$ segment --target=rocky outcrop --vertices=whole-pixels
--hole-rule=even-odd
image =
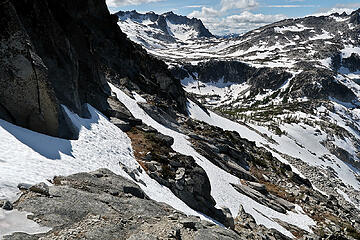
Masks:
[[[350,57],[346,58],[343,58],[342,61],[343,66],[349,69],[350,72],[355,72],[360,70],[360,56],[358,54],[354,53],[352,53]]]
[[[32,219],[40,224],[52,228],[48,233],[32,235],[18,233],[5,237],[5,239],[70,239],[229,239],[242,239],[238,234],[232,231],[218,226],[208,221],[203,221],[196,217],[189,217],[179,212],[167,205],[150,200],[146,194],[134,183],[105,169],[89,173],[80,173],[65,177],[55,177],[53,186],[48,187],[49,196],[33,190],[22,190],[25,192],[15,204],[16,209],[33,213]]]
[[[48,80],[52,85],[60,102],[68,107],[73,111],[84,116],[82,113],[82,104],[88,103],[101,111],[107,107],[106,100],[110,93],[110,90],[107,85],[103,71],[100,71],[101,63],[98,56],[94,54],[98,46],[91,41],[96,42],[95,33],[100,34],[104,36],[105,30],[101,32],[97,30],[102,26],[109,25],[107,29],[111,28],[111,18],[101,1],[83,1],[79,2],[63,1],[59,2],[51,1],[12,1],[16,9],[17,13],[33,44],[36,52],[42,59],[49,72],[48,76]],[[90,31],[90,23],[94,29]],[[103,41],[110,40],[106,37]],[[96,19],[104,19],[100,21],[96,21]]]
[[[211,194],[211,187],[210,182],[206,173],[195,161],[193,157],[183,155],[174,151],[171,147],[174,142],[173,138],[160,133],[155,129],[144,125],[140,125],[128,131],[128,135],[132,141],[132,146],[134,150],[136,159],[149,175],[152,178],[164,186],[168,187],[175,195],[193,209],[201,212],[224,224],[225,226],[230,227],[229,222],[226,217],[226,213],[220,209],[215,208],[216,203]],[[135,181],[135,174],[129,173]],[[126,167],[124,171],[128,172]]]
[[[257,240],[264,239],[264,236],[266,236],[266,239],[273,240],[287,240],[291,239],[289,238],[284,235],[273,229],[268,229],[261,225],[257,225],[255,219],[249,214],[245,212],[243,207],[244,206],[240,205],[239,212],[236,219],[235,218],[236,225],[235,227],[236,231],[241,232],[241,236],[242,236],[246,239],[252,239]]]
[[[221,61],[212,60],[205,62],[201,62],[196,65],[187,64],[178,69],[178,67],[172,68],[172,72],[174,76],[180,79],[183,79],[187,77],[191,77],[202,82],[217,82],[221,80],[224,82],[241,83],[245,82],[251,76],[255,69],[244,63],[237,61]]]
[[[259,68],[254,71],[254,72],[251,77],[247,80],[247,83],[251,85],[251,88],[252,94],[256,95],[256,94],[260,93],[262,89],[267,89],[276,90],[282,86],[288,79],[292,77],[292,74],[280,68]]]
[[[356,99],[355,95],[351,90],[341,83],[336,80],[331,70],[318,68],[312,68],[314,69],[309,69],[298,74],[293,78],[290,84],[291,86],[291,90],[290,95],[295,98],[305,96],[310,98],[319,99],[328,99],[328,97],[332,97],[344,102],[350,102]]]
[[[105,112],[105,114],[109,117],[111,122],[125,132],[129,131],[132,127],[142,124],[142,120],[134,118],[130,112],[115,96],[110,96],[107,101],[110,107]]]

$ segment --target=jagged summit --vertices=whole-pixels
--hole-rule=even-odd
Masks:
[[[150,39],[154,40],[150,44],[156,44],[156,42],[163,41],[168,43],[172,43],[186,41],[190,39],[205,38],[214,37],[203,24],[201,20],[194,18],[190,18],[176,14],[171,11],[159,15],[153,12],[148,12],[144,14],[134,11],[120,11],[115,14],[119,17],[119,24],[121,28],[128,29],[132,29],[132,31],[145,31],[141,34],[144,39],[140,39],[138,40],[145,43]],[[146,40],[144,34],[147,35]]]

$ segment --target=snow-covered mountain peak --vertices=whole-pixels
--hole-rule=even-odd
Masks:
[[[119,26],[127,32],[131,31],[133,34],[129,34],[131,39],[134,35],[138,36],[136,40],[147,44],[150,46],[159,47],[156,43],[160,41],[170,44],[177,42],[183,42],[192,39],[196,39],[206,37],[213,37],[213,35],[206,29],[201,20],[194,18],[191,19],[184,16],[177,15],[172,12],[167,12],[160,15],[153,12],[142,14],[135,11],[127,11],[125,12],[121,11],[115,14],[119,17]]]

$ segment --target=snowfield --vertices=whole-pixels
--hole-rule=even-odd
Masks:
[[[217,104],[223,104],[230,103],[240,97],[242,97],[247,94],[249,89],[250,85],[246,83],[238,84],[231,82],[224,82],[223,78],[216,82],[204,83],[193,79],[193,77],[188,77],[180,81],[184,87],[185,91],[197,94],[210,96],[214,95],[219,96],[214,99],[210,98],[211,97],[206,98],[207,103],[216,105]]]
[[[79,140],[68,140],[52,137],[34,132],[14,125],[0,119],[0,134],[1,138],[0,151],[0,198],[9,198],[13,201],[16,197],[18,192],[17,185],[22,182],[30,184],[34,184],[51,178],[56,175],[69,175],[77,172],[88,171],[92,171],[101,168],[109,168],[110,170],[119,172],[118,162],[121,161],[128,164],[134,161],[130,141],[124,133],[120,131],[95,109],[90,106],[87,106],[91,115],[91,119],[83,119],[72,113],[66,107],[65,110],[75,126],[80,130]]]

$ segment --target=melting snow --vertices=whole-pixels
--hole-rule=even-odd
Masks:
[[[319,34],[309,38],[309,40],[313,41],[314,40],[319,40],[328,39],[332,39],[333,37],[330,33],[324,30],[323,29],[323,33],[321,34]]]
[[[208,101],[214,104],[219,103],[225,104],[223,103],[229,103],[235,100],[240,96],[241,96],[247,92],[249,88],[249,85],[245,83],[239,84],[231,82],[224,82],[224,79],[222,78],[217,82],[210,82],[206,83],[199,81],[193,79],[193,77],[188,77],[181,81],[186,91],[192,93],[199,94],[210,97],[211,96],[216,97],[216,100],[210,99]]]
[[[331,67],[332,61],[331,57],[328,57],[328,58],[320,60],[318,61],[322,64],[321,65],[325,66],[325,67],[330,69]]]
[[[337,192],[344,197],[344,199],[355,207],[360,210],[360,207],[353,203],[349,197],[346,193],[339,189],[337,189]]]

